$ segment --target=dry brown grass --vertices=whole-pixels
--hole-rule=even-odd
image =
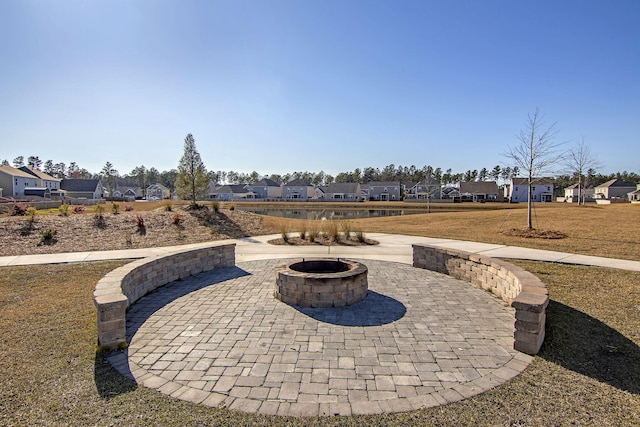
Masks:
[[[541,353],[522,374],[498,388],[454,404],[407,413],[365,417],[300,419],[251,415],[179,401],[131,382],[114,371],[95,350],[96,331],[92,292],[98,278],[123,262],[101,262],[80,264],[2,268],[0,278],[0,375],[3,380],[0,389],[0,425],[138,425],[337,426],[398,426],[417,425],[504,426],[581,425],[615,426],[638,425],[640,419],[640,273],[605,269],[530,262],[518,263],[542,278],[549,285],[552,301],[548,310],[548,334]]]
[[[567,238],[557,239],[536,239],[507,235],[500,233],[515,228],[526,228],[526,205],[493,204],[494,209],[485,208],[488,204],[483,204],[480,210],[468,210],[460,212],[439,212],[401,216],[352,220],[352,229],[368,232],[375,232],[458,239],[504,245],[518,246],[598,256],[636,260],[640,260],[640,205],[624,204],[579,206],[569,204],[551,203],[535,203],[534,229],[543,230],[552,230],[565,234]],[[265,217],[264,224],[268,227],[273,223],[283,219]],[[480,207],[480,205],[468,203],[462,206]],[[494,210],[504,206],[508,209]]]

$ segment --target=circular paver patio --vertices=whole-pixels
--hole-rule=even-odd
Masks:
[[[231,409],[268,414],[307,416],[366,414],[407,411],[444,404],[475,395],[505,382],[519,373],[531,362],[531,357],[513,350],[514,310],[483,290],[444,275],[402,264],[375,260],[361,260],[369,269],[369,294],[364,301],[346,308],[315,309],[290,306],[273,299],[274,267],[283,260],[260,260],[240,263],[235,267],[212,271],[170,284],[139,300],[127,314],[128,350],[111,356],[110,361],[120,371],[143,385],[178,398],[212,406],[222,404]]]

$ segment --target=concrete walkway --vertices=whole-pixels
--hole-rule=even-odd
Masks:
[[[236,242],[236,262],[264,259],[323,256],[340,257],[355,257],[365,259],[376,259],[412,264],[412,244],[426,244],[444,248],[456,249],[498,258],[536,260],[581,265],[588,265],[636,271],[640,271],[640,261],[634,261],[574,254],[552,251],[447,239],[376,233],[368,233],[366,237],[377,241],[381,244],[366,247],[324,246],[283,246],[269,245],[267,241],[281,237],[277,235],[260,236],[220,242]],[[0,257],[0,267],[7,266],[47,264],[126,259],[133,259],[166,253],[177,247],[151,248],[53,254],[9,256]],[[201,247],[211,243],[185,245],[179,247]]]

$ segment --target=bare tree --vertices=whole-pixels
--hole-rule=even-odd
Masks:
[[[568,151],[567,155],[565,158],[565,164],[571,173],[578,178],[578,204],[585,204],[585,195],[584,195],[587,183],[585,174],[592,175],[594,170],[602,166],[595,156],[591,152],[590,147],[586,145],[583,137],[577,146]]]
[[[544,125],[544,117],[537,108],[534,113],[528,115],[528,119],[524,127],[515,138],[520,142],[515,146],[509,147],[504,155],[514,161],[517,168],[526,174],[528,187],[527,208],[527,225],[528,229],[533,229],[531,212],[532,206],[532,188],[535,183],[536,179],[542,178],[543,174],[551,173],[553,168],[558,162],[563,154],[557,151],[563,143],[554,141],[557,133],[555,129],[556,124],[555,122],[549,126]]]

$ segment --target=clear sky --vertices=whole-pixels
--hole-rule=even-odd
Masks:
[[[503,153],[518,142],[515,137],[537,106],[550,124],[557,121],[557,140],[576,144],[582,137],[602,163],[601,173],[640,171],[640,0],[465,0],[430,1],[324,0],[147,0],[0,0],[0,160],[33,155],[98,172],[108,160],[124,175],[139,165],[165,170],[177,167],[186,133],[192,133],[207,169],[266,174],[322,170],[331,174],[371,166],[381,168],[388,164],[442,167],[456,172],[510,164]]]

